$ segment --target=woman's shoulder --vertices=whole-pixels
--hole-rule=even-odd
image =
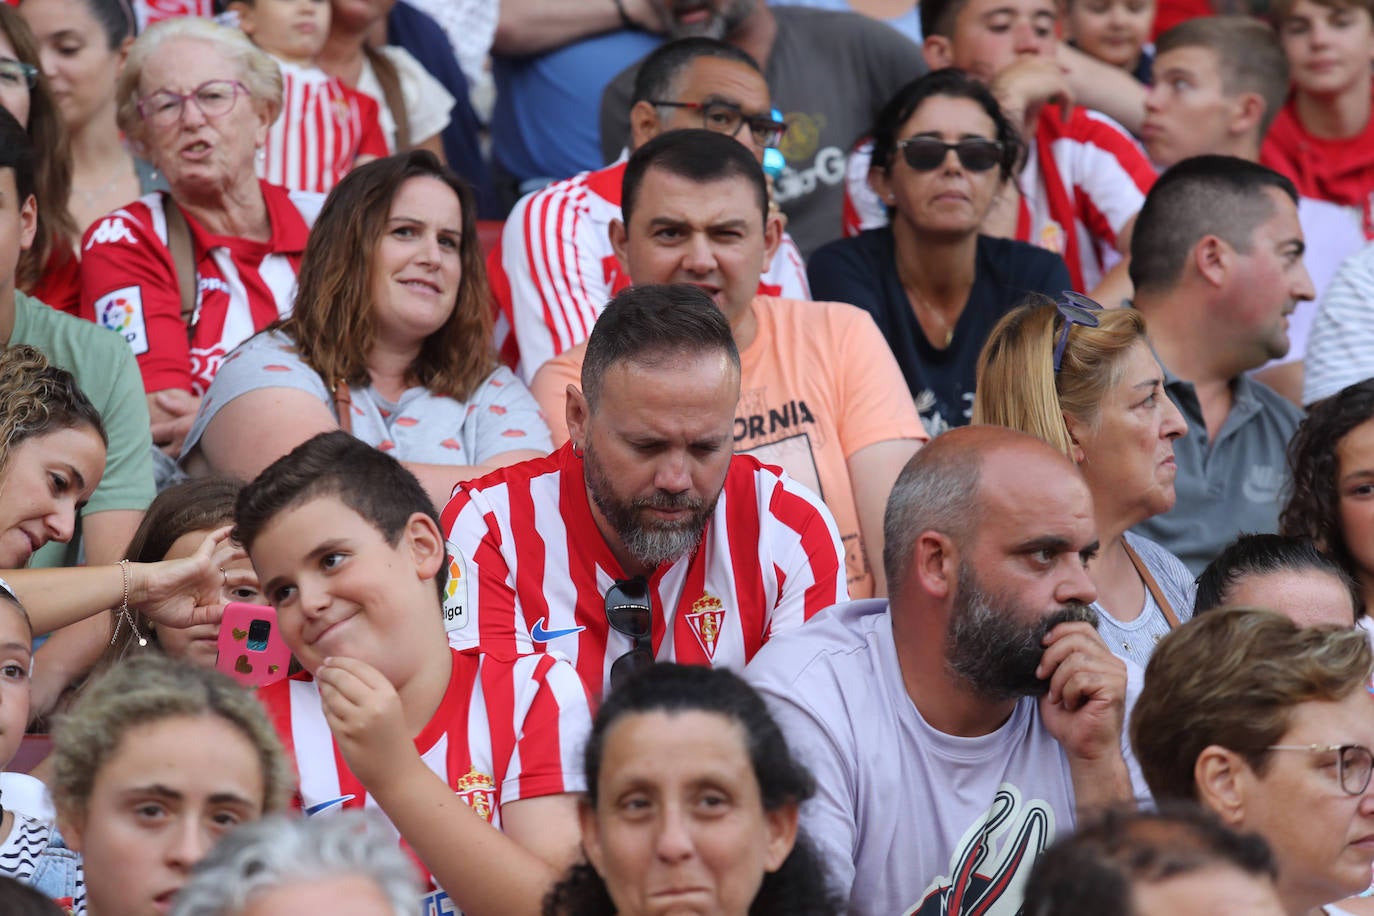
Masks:
[[[1195,593],[1195,578],[1185,564],[1174,554],[1165,547],[1152,539],[1128,530],[1123,536],[1145,566],[1158,580],[1161,588],[1187,598],[1187,607],[1174,609],[1182,620],[1192,615],[1192,599]]]
[[[1066,263],[1060,254],[1020,240],[983,235],[978,235],[979,275],[984,273],[983,266],[988,265],[1005,282],[1015,282],[1017,278],[1039,279],[1057,287],[1051,293],[1057,295],[1060,290],[1069,288],[1071,282]],[[1039,287],[1028,287],[1034,290]]]

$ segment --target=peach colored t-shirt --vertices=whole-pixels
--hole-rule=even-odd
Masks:
[[[803,301],[761,296],[752,300],[758,329],[754,340],[742,354],[741,396],[735,416],[735,450],[783,468],[788,474],[820,495],[833,515],[846,549],[848,587],[853,598],[871,597],[874,585],[863,546],[847,459],[864,447],[888,440],[928,439],[895,359],[871,317],[862,310],[844,303]],[[580,387],[580,373],[586,346],[585,342],[544,363],[530,384],[549,424],[556,448],[567,441],[566,392],[568,384]]]

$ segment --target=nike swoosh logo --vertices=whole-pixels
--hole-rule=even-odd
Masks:
[[[305,809],[303,813],[307,816],[312,816],[336,806],[340,806],[349,801],[353,800],[356,796],[352,794],[345,795],[316,804]]]
[[[530,632],[531,637],[534,642],[541,643],[583,631],[587,627],[579,626],[570,628],[551,630],[544,629],[546,618],[542,617],[534,624]]]

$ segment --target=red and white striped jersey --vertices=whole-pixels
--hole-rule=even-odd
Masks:
[[[281,113],[269,130],[263,158],[258,163],[258,177],[293,191],[329,192],[352,167],[359,155],[386,157],[388,149],[378,118],[378,105],[375,100],[346,86],[338,79],[315,67],[305,67],[278,59],[283,79],[283,104]]]
[[[454,651],[452,678],[435,716],[414,740],[415,748],[429,769],[447,783],[460,798],[494,827],[501,828],[501,806],[516,800],[585,790],[581,753],[591,728],[587,694],[569,664],[553,655],[533,655],[511,660]],[[335,808],[381,810],[361,782],[350,772],[330,732],[315,681],[305,674],[257,691],[296,767],[299,779],[298,806],[309,816],[321,815]]]
[[[151,25],[164,20],[181,16],[191,16],[214,17],[214,0],[133,0],[133,6],[138,23],[139,34]]]
[[[621,187],[626,160],[554,183],[521,199],[508,217],[499,243],[489,252],[487,265],[492,294],[499,311],[496,345],[504,360],[528,384],[545,361],[586,340],[595,320],[613,296],[630,285],[630,277],[621,271],[609,238],[610,223],[621,218]],[[786,235],[759,283],[758,294],[810,300],[804,261],[790,236]]]
[[[1015,238],[1058,253],[1064,258],[1076,290],[1089,291],[1097,286],[1106,270],[1121,259],[1115,248],[1119,231],[1139,210],[1157,174],[1142,150],[1116,122],[1095,111],[1076,106],[1067,120],[1057,105],[1046,105],[1038,118],[1037,131],[1017,183],[1022,192]],[[886,208],[866,183],[872,147],[871,141],[865,140],[853,151],[846,171],[845,236],[887,224]]]
[[[476,647],[500,657],[555,650],[572,661],[594,698],[603,695],[614,660],[632,648],[632,639],[608,628],[603,595],[617,581],[627,577],[596,525],[590,507],[581,460],[568,444],[549,456],[521,463],[459,485],[441,516],[451,558],[451,584],[445,607],[451,645],[461,649]],[[773,634],[797,627],[823,608],[847,599],[845,556],[835,523],[819,498],[774,467],[736,454],[700,545],[692,554],[661,566],[649,578],[653,655],[659,660],[741,669]]]
[[[197,298],[190,340],[184,323],[176,266],[169,250],[163,194],[151,193],[95,222],[83,236],[80,315],[122,335],[135,353],[147,392],[176,388],[204,394],[225,355],[257,331],[291,311],[296,290],[296,276],[309,231],[323,201],[323,195],[286,190],[260,181],[273,234],[267,242],[210,234],[187,213],[196,259]]]

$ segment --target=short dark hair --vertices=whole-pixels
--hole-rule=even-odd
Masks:
[[[1216,53],[1223,93],[1230,97],[1249,91],[1259,94],[1264,101],[1265,111],[1260,123],[1259,137],[1264,136],[1285,102],[1289,88],[1289,66],[1287,58],[1273,28],[1253,16],[1236,14],[1203,16],[1184,21],[1160,35],[1156,42],[1155,57],[1176,49],[1200,47]]]
[[[716,58],[743,64],[763,76],[757,63],[751,55],[729,43],[708,37],[695,36],[671,41],[661,45],[643,59],[636,75],[631,102],[672,99],[681,91],[677,81],[685,69],[698,58]]]
[[[1023,146],[1018,130],[1006,116],[988,88],[960,69],[949,67],[931,72],[908,83],[899,89],[878,114],[871,131],[873,146],[871,164],[872,168],[890,169],[897,142],[897,135],[903,125],[927,99],[937,96],[968,99],[979,105],[994,123],[996,140],[1004,146],[999,172],[1004,180],[1010,177]]]
[[[1152,812],[1133,809],[1110,809],[1060,840],[1039,856],[1028,879],[1022,910],[1027,916],[1096,916],[1107,913],[1128,916],[1135,914],[1133,887],[1218,867],[1228,867],[1274,883],[1278,868],[1266,841],[1256,833],[1235,833],[1199,806],[1175,802]]]
[[[788,746],[787,740],[759,694],[737,674],[721,668],[663,663],[643,669],[607,695],[595,719],[583,753],[588,803],[595,808],[606,739],[613,726],[626,716],[661,712],[669,715],[696,712],[716,714],[740,726],[764,810],[775,811],[790,803],[799,805],[816,793],[814,778]],[[801,832],[792,851],[778,870],[765,876],[749,913],[806,914],[840,913],[844,908],[827,889],[824,862]],[[546,914],[567,914],[599,911],[594,904],[610,904],[603,880],[590,865],[575,866],[567,878],[552,890],[543,907]]]
[[[591,409],[596,409],[604,376],[613,365],[623,362],[646,364],[668,357],[724,352],[738,372],[740,365],[739,353],[727,320],[706,291],[690,284],[632,286],[619,293],[599,316],[588,339],[581,370],[582,391]]]
[[[1229,597],[1239,582],[1248,577],[1292,571],[1314,571],[1332,576],[1346,588],[1350,595],[1357,619],[1364,614],[1364,603],[1353,577],[1330,557],[1322,553],[1310,538],[1265,533],[1261,534],[1242,534],[1219,554],[1198,577],[1194,614],[1200,614],[1229,603]]]
[[[283,512],[317,498],[334,497],[373,526],[392,547],[399,543],[410,517],[417,513],[425,514],[440,528],[440,519],[428,495],[414,475],[391,456],[340,430],[316,435],[272,463],[241,491],[236,502],[233,538],[249,551],[264,528]],[[441,564],[435,581],[441,598],[447,576],[447,564]]]
[[[0,169],[8,168],[13,171],[18,199],[14,202],[16,207],[21,207],[29,197],[35,195],[35,152],[33,144],[27,132],[7,109],[0,108]]]
[[[751,152],[735,139],[712,131],[694,128],[665,132],[647,142],[631,155],[622,179],[622,219],[625,226],[629,226],[644,178],[650,169],[660,169],[672,175],[702,184],[741,178],[749,182],[753,188],[762,220],[766,222],[768,210],[768,191],[762,168]]]
[[[955,22],[959,14],[967,4],[969,0],[920,0],[918,7],[922,36],[939,35],[945,37],[952,37]]]
[[[1217,236],[1241,253],[1249,253],[1256,227],[1274,216],[1274,202],[1263,192],[1270,187],[1280,191],[1296,204],[1298,194],[1290,179],[1262,165],[1232,156],[1204,155],[1182,160],[1158,177],[1137,216],[1131,242],[1129,274],[1137,292],[1164,292],[1173,288],[1181,279],[1187,258],[1197,243],[1208,234]]]

